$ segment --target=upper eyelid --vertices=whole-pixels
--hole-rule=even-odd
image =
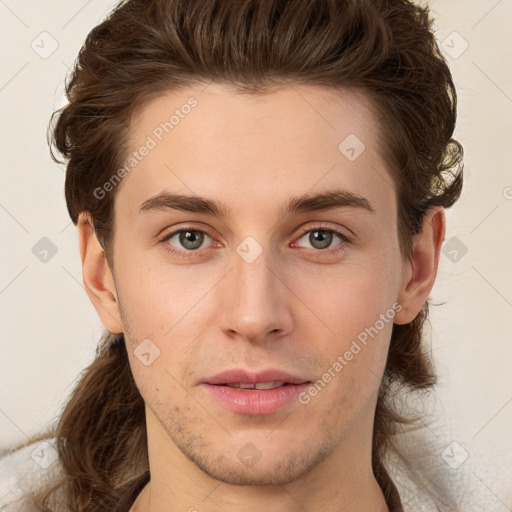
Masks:
[[[216,238],[209,234],[207,230],[190,226],[185,226],[175,229],[174,229],[158,237],[161,241],[166,240],[182,232],[189,231],[197,232],[202,233],[208,236],[212,239]]]
[[[297,236],[302,236],[307,232],[316,230],[337,231],[345,235],[344,230],[349,231],[349,233],[345,236],[350,237],[350,231],[346,228],[335,228],[331,226],[325,225],[320,221],[320,224],[316,224],[311,226],[306,226],[300,229],[300,234]],[[202,228],[193,226],[189,226],[185,225],[185,226],[174,229],[165,234],[160,236],[160,238],[165,238],[183,231],[195,231],[203,233],[207,235],[211,238],[216,238],[210,234],[207,229]]]
[[[328,231],[336,233],[338,233],[348,239],[350,236],[350,234],[344,232],[344,229],[340,228],[336,228],[329,226],[325,226],[321,224],[320,225],[316,225],[311,227],[306,227],[302,230],[301,230],[299,235],[297,236],[301,237],[305,234],[309,232],[317,230],[322,231]]]

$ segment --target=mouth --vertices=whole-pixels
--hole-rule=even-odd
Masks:
[[[251,383],[229,383],[217,384],[203,383],[202,386],[211,398],[223,408],[235,413],[253,416],[258,416],[276,413],[282,410],[299,405],[300,402],[299,397],[312,383],[308,381],[296,384],[285,382],[269,381],[271,382]]]
[[[298,397],[312,382],[279,368],[266,368],[256,372],[242,368],[235,368],[227,370],[211,377],[201,383],[202,388],[220,405],[225,409],[241,414],[254,415],[261,415],[274,413],[282,409],[292,407],[294,403],[299,402]]]
[[[219,385],[230,387],[243,389],[254,390],[262,390],[273,389],[284,386],[295,385],[289,382],[279,381],[269,381],[271,382],[247,383],[225,383]]]

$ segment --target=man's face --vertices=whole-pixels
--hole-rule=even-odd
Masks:
[[[377,394],[386,360],[393,322],[392,314],[402,280],[402,262],[398,248],[396,194],[378,147],[376,119],[363,95],[348,91],[337,93],[318,87],[294,86],[257,97],[239,95],[220,85],[210,85],[203,90],[192,88],[160,96],[142,109],[133,123],[132,152],[146,145],[147,153],[119,184],[115,204],[114,276],[131,368],[146,407],[149,436],[173,446],[204,471],[222,481],[243,484],[283,483],[297,479],[333,456],[345,439],[370,439]],[[239,412],[214,397],[204,382],[224,370],[239,368],[256,372],[273,367],[321,385],[270,411],[254,414],[245,409]],[[366,199],[372,210],[359,206],[282,212],[292,199],[341,189]],[[220,205],[225,215],[152,207],[148,200],[164,192],[205,198]],[[183,114],[168,134],[161,128],[177,108]],[[192,95],[198,102],[193,108],[180,109]],[[143,354],[135,350],[146,339]],[[256,462],[248,465],[244,456]],[[347,240],[329,230],[339,231]],[[239,393],[266,393],[248,390]]]

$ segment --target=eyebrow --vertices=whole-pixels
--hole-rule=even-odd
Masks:
[[[290,198],[279,210],[280,215],[284,216],[295,213],[330,210],[345,207],[357,208],[374,213],[375,211],[367,199],[353,192],[341,189],[336,189],[329,191],[299,196]],[[163,210],[172,209],[196,213],[204,213],[223,218],[228,216],[229,210],[225,203],[213,201],[204,197],[170,193],[164,191],[143,202],[138,210],[140,214],[149,212],[153,210]]]

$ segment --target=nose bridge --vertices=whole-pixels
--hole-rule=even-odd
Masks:
[[[222,316],[222,330],[231,333],[235,332],[246,339],[259,340],[265,338],[269,332],[277,330],[283,333],[291,329],[291,315],[286,303],[286,294],[284,284],[275,276],[278,272],[270,250],[257,245],[251,240],[247,240],[238,246],[233,257],[233,269]]]
[[[239,299],[238,303],[253,307],[260,305],[268,304],[273,301],[274,295],[278,292],[275,281],[275,275],[271,269],[271,262],[269,257],[261,255],[255,261],[248,263],[241,258],[235,263],[234,282],[236,293]]]

